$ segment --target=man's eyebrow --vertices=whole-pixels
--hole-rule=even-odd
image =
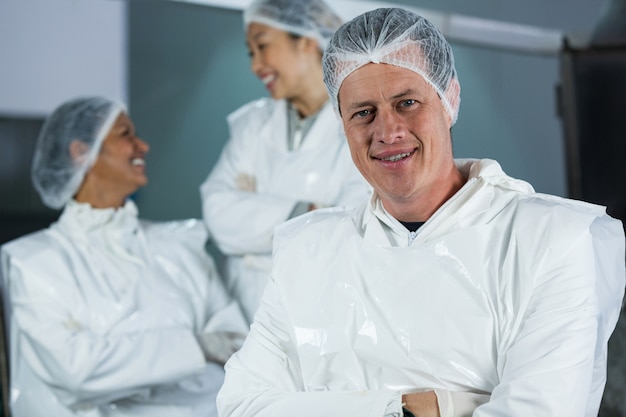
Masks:
[[[363,101],[351,103],[348,107],[347,110],[353,110],[357,108],[367,107],[370,106],[374,105],[375,101],[371,100],[367,100]],[[415,94],[415,90],[411,88],[409,88],[405,90],[390,97],[392,100],[404,97],[408,95]]]
[[[352,103],[348,106],[347,110],[353,110],[359,108],[371,106],[373,105],[374,101],[368,100],[366,101],[364,101]]]
[[[393,96],[391,96],[391,99],[397,99],[408,95],[415,94],[415,90],[411,89],[413,88],[408,88],[408,89]]]

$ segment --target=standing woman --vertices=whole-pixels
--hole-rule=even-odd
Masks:
[[[368,187],[354,166],[338,120],[329,102],[322,76],[321,54],[331,36],[343,22],[323,0],[254,0],[243,15],[252,70],[266,86],[272,98],[261,98],[243,106],[228,117],[230,137],[217,164],[200,188],[203,205],[203,215],[212,237],[221,251],[227,255],[225,273],[229,289],[240,302],[248,320],[252,321],[270,271],[273,229],[276,225],[305,212],[318,208],[334,206],[355,206],[368,194]]]
[[[17,239],[2,246],[1,251],[3,283],[9,309],[11,411],[14,417],[131,416],[216,416],[215,396],[223,381],[223,364],[239,345],[247,326],[237,304],[230,300],[210,259],[203,250],[206,232],[202,223],[192,220],[157,223],[149,223],[138,219],[136,206],[128,197],[147,183],[144,167],[148,145],[138,137],[123,105],[105,98],[88,97],[71,100],[58,107],[46,120],[37,142],[32,173],[35,186],[45,204],[52,208],[63,208],[59,220],[46,229]]]

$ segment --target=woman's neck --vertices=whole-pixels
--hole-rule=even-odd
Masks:
[[[124,206],[128,194],[119,192],[121,190],[112,190],[102,184],[98,185],[94,184],[86,178],[77,193],[75,194],[74,199],[78,202],[90,204],[93,208],[103,209],[106,208],[118,208]]]
[[[322,79],[321,73],[319,76],[312,76],[308,78],[312,80],[308,85],[304,86],[300,95],[289,100],[296,109],[301,117],[305,118],[318,112],[325,104],[328,100],[328,95]]]

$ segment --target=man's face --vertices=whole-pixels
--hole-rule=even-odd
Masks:
[[[449,183],[454,167],[450,133],[451,121],[434,89],[419,75],[413,71],[391,65],[370,63],[353,72],[343,81],[338,94],[341,117],[353,160],[360,172],[376,191],[389,211],[395,206],[422,204],[440,195],[440,189],[449,190]]]

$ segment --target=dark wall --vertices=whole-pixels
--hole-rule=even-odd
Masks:
[[[31,182],[30,169],[36,140],[43,121],[41,118],[0,117],[0,244],[25,234],[45,227],[58,217],[58,212],[46,208],[42,203]]]
[[[247,101],[267,94],[262,85],[250,72],[240,12],[176,2],[138,0],[129,2],[129,14],[130,112],[140,134],[151,146],[147,159],[148,186],[139,191],[136,201],[144,218],[165,219],[202,216],[198,188],[216,161],[228,134],[226,116]]]
[[[267,95],[262,85],[250,71],[240,11],[231,10],[173,1],[135,0],[129,2],[129,23],[130,105],[131,115],[143,137],[152,145],[147,168],[150,184],[138,193],[137,202],[144,218],[167,219],[201,215],[198,187],[212,168],[228,135],[225,117],[232,111],[251,99]],[[494,50],[453,43],[462,91],[459,119],[453,130],[456,157],[484,157],[497,159],[509,175],[529,181],[538,191],[560,195],[566,195],[566,173],[561,124],[557,114],[554,94],[559,75],[557,56],[539,56]],[[479,0],[470,5],[446,1],[435,4],[411,1],[414,6],[456,12],[473,16],[533,25],[545,22],[545,13],[528,7],[523,16],[519,11],[526,8],[511,2],[499,2],[496,8],[493,0]],[[579,24],[571,17],[591,8],[589,0],[578,9],[570,8],[561,15],[555,25],[570,21],[571,26]]]

